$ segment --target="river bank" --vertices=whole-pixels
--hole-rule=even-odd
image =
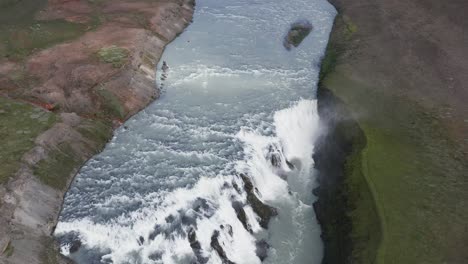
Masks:
[[[467,99],[465,80],[468,64],[455,58],[455,54],[467,54],[466,41],[459,34],[468,28],[460,12],[466,8],[466,3],[442,4],[436,1],[419,1],[412,3],[394,3],[390,1],[370,1],[362,0],[357,2],[331,1],[339,11],[322,66],[321,82],[319,86],[319,114],[329,130],[316,154],[317,167],[321,172],[320,180],[321,186],[317,191],[320,200],[315,206],[323,231],[322,235],[325,245],[325,263],[464,263],[468,261],[466,250],[468,235],[466,225],[468,214],[466,207],[468,182],[465,175],[468,170],[466,136],[467,105],[460,102]],[[324,205],[334,203],[333,209]],[[333,167],[332,160],[337,162]]]
[[[64,195],[72,179],[84,162],[100,151],[112,136],[112,130],[160,96],[154,84],[156,76],[154,70],[164,49],[191,21],[195,2],[179,0],[158,2],[137,1],[7,1],[1,3],[1,22],[0,33],[3,40],[0,44],[0,117],[1,126],[0,177],[0,262],[5,263],[57,263],[68,262],[59,255],[51,234],[54,230]]]

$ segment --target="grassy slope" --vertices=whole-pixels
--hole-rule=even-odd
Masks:
[[[37,136],[52,126],[56,120],[55,114],[43,110],[28,104],[17,102],[6,98],[0,97],[0,165],[0,184],[6,182],[11,175],[18,170],[20,164],[20,160],[24,153],[31,149],[34,145],[34,141]]]
[[[77,37],[85,32],[86,26],[61,20],[47,21],[38,21],[34,19],[35,12],[44,6],[47,1],[43,0],[0,0],[0,58],[5,57],[15,60],[19,60],[23,59],[35,51]]]
[[[356,27],[338,16],[323,66],[322,85],[333,92],[346,106],[365,134],[366,142],[361,152],[355,152],[347,159],[347,189],[351,204],[350,216],[352,221],[353,257],[357,263],[466,263],[468,259],[466,251],[468,240],[468,228],[466,222],[468,211],[466,204],[468,200],[468,183],[465,175],[468,170],[468,166],[461,153],[445,134],[443,129],[433,113],[419,106],[417,100],[393,96],[373,87],[371,83],[354,78],[352,67],[347,67],[347,62],[342,59],[342,54],[348,52],[346,44]],[[376,207],[378,212],[380,225],[382,229],[381,239],[375,226],[372,211]]]
[[[7,58],[20,61],[37,51],[77,37],[84,33],[87,25],[72,23],[62,20],[38,21],[34,19],[35,13],[46,5],[47,0],[0,0],[0,59]],[[0,184],[6,182],[18,169],[20,165],[20,160],[24,153],[33,147],[35,138],[54,124],[56,120],[56,115],[27,104],[23,104],[0,96],[0,142],[2,147],[0,151],[0,164],[6,164],[1,166],[0,173]],[[68,175],[82,162],[71,146],[66,143],[53,150],[49,158],[38,163],[34,170],[35,174],[45,183],[55,188],[64,189],[68,178],[63,175]],[[110,123],[106,121],[94,120],[89,120],[80,126],[79,131],[90,144],[89,149],[99,150],[110,136]],[[109,106],[106,115],[112,115],[115,111],[117,116],[122,117],[123,110],[114,97],[105,90],[102,95]],[[27,89],[35,82],[21,70],[9,77],[21,88]]]
[[[62,190],[67,187],[67,183],[69,180],[69,175],[85,161],[82,157],[71,144],[67,142],[64,142],[55,148],[52,148],[48,158],[40,161],[34,168],[34,174],[44,183],[54,188]],[[110,124],[103,121],[89,119],[82,122],[77,129],[77,130],[83,137],[85,141],[85,147],[95,153],[101,150],[112,134]]]

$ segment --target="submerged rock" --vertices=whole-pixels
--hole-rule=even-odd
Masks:
[[[284,39],[283,44],[286,49],[289,50],[293,47],[298,47],[301,43],[309,34],[312,31],[313,27],[311,23],[309,21],[305,20],[301,20],[296,22],[292,24],[290,29]]]
[[[81,240],[77,239],[78,240],[73,240],[71,243],[70,249],[69,250],[70,254],[74,253],[78,251],[82,245],[82,244]]]
[[[256,254],[260,259],[261,261],[265,260],[268,254],[268,249],[269,251],[270,246],[266,241],[262,239],[262,240],[256,242]]]
[[[140,246],[143,245],[143,244],[145,241],[143,237],[144,236],[139,236],[139,239],[138,237],[137,241]]]
[[[268,152],[266,156],[266,159],[269,160],[272,166],[277,168],[281,168],[282,160],[282,153],[278,148],[276,145],[271,144],[268,149]]]

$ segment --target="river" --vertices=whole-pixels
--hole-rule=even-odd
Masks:
[[[193,22],[186,31],[167,47],[157,69],[163,68],[163,60],[168,67],[164,74],[158,70],[158,84],[162,89],[162,96],[115,131],[115,135],[102,152],[87,162],[76,177],[66,195],[55,234],[60,243],[62,253],[79,263],[227,263],[247,264],[262,263],[291,264],[320,263],[323,253],[320,231],[312,205],[316,197],[311,194],[316,185],[316,174],[312,157],[314,146],[320,127],[315,98],[320,62],[323,57],[336,10],[325,0],[197,0]],[[288,51],[283,46],[283,40],[293,22],[308,20],[314,28],[299,46]],[[252,195],[276,212],[266,227],[251,201]],[[250,181],[254,188],[248,194],[245,187]]]

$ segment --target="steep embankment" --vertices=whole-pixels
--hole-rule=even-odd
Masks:
[[[50,236],[55,226],[63,196],[73,176],[84,162],[99,151],[112,135],[112,129],[160,96],[155,86],[155,67],[166,44],[176,37],[192,19],[194,0],[140,1],[84,1],[74,0],[26,1],[8,0],[0,2],[0,111],[0,198],[0,263],[55,263],[65,261],[58,257],[55,245]]]
[[[320,199],[316,206],[323,228],[326,251],[324,263],[468,263],[468,230],[466,222],[468,215],[467,143],[467,105],[468,95],[467,82],[468,62],[462,58],[468,54],[468,40],[462,35],[468,28],[468,24],[463,14],[468,4],[462,1],[441,2],[432,0],[407,2],[383,0],[337,1],[333,1],[339,12],[322,67],[322,79],[319,90],[320,113],[330,132],[318,150],[317,163],[320,170],[322,187],[317,191]],[[341,165],[338,169],[331,161]]]

